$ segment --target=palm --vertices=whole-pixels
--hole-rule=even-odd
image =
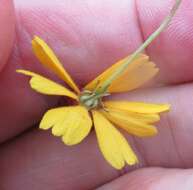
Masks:
[[[109,65],[136,49],[145,37],[154,31],[168,11],[166,7],[171,7],[171,3],[159,1],[137,1],[138,15],[136,12],[134,2],[126,0],[121,2],[87,1],[77,1],[73,4],[68,1],[64,2],[60,0],[54,3],[45,2],[38,6],[38,2],[31,2],[16,0],[16,7],[18,18],[17,23],[17,36],[14,47],[9,60],[1,71],[0,82],[1,93],[0,102],[1,123],[0,136],[0,142],[10,141],[2,144],[0,149],[1,177],[3,189],[39,189],[43,188],[50,189],[88,189],[96,187],[118,177],[118,173],[108,166],[99,152],[94,133],[89,136],[83,143],[74,147],[65,147],[59,139],[51,136],[49,132],[42,132],[36,129],[30,129],[25,134],[20,133],[36,123],[47,108],[56,104],[59,99],[46,97],[33,92],[28,86],[26,79],[15,73],[16,68],[24,67],[44,73],[39,66],[31,51],[30,40],[33,35],[37,34],[44,38],[55,50],[67,69],[80,84],[84,84]],[[193,128],[192,112],[193,100],[192,90],[193,70],[192,63],[193,57],[192,32],[193,28],[191,24],[193,20],[191,10],[193,3],[187,0],[181,7],[178,14],[169,28],[146,51],[161,69],[160,76],[151,87],[133,92],[114,96],[116,98],[154,102],[167,102],[172,104],[172,110],[168,115],[164,115],[159,125],[159,136],[147,139],[128,137],[135,148],[141,161],[140,167],[146,167],[153,166],[179,168],[189,168],[193,166],[192,136]],[[8,23],[4,30],[10,31],[11,25],[11,17]],[[5,52],[9,52],[10,46],[4,46]],[[9,7],[9,1],[6,1],[5,5]],[[13,139],[16,134],[20,136]],[[158,7],[161,7],[159,12]]]

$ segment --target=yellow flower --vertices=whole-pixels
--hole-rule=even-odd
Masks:
[[[122,65],[128,61],[129,57],[122,59],[85,86],[81,91],[77,86],[59,61],[55,54],[43,40],[36,36],[32,41],[33,50],[36,56],[43,65],[52,71],[69,86],[73,90],[70,90],[60,84],[57,83],[38,74],[25,70],[16,70],[18,72],[31,77],[30,84],[34,90],[40,93],[48,95],[53,95],[66,96],[73,99],[77,102],[76,105],[61,107],[48,110],[43,117],[40,123],[40,128],[44,130],[52,128],[52,134],[61,137],[63,141],[66,145],[74,145],[80,143],[89,133],[93,125],[95,129],[100,149],[104,157],[114,168],[119,169],[123,168],[125,164],[132,165],[137,163],[138,161],[137,157],[126,140],[116,127],[120,127],[130,134],[140,137],[145,137],[152,136],[157,134],[157,130],[152,124],[160,120],[159,114],[162,112],[168,111],[170,106],[167,104],[151,104],[140,102],[114,101],[104,101],[101,99],[111,93],[126,92],[138,88],[153,77],[158,71],[154,63],[150,62],[147,55],[141,54],[132,62],[120,76],[116,78],[106,90],[107,91],[99,93],[101,85]]]

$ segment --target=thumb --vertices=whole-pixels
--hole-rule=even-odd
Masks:
[[[9,56],[10,55],[14,39],[15,20],[14,19],[14,10],[12,0],[0,0],[0,72],[7,61]]]
[[[174,190],[179,190],[183,189],[188,190],[192,190],[193,188],[193,182],[192,184],[193,176],[193,171],[192,169],[186,170],[188,169],[172,169],[154,168],[150,168],[148,169],[141,169],[128,174],[117,179],[97,189],[98,190],[111,190],[109,189],[118,190],[142,190],[140,189],[149,190],[160,190],[164,189],[171,190],[176,189]]]

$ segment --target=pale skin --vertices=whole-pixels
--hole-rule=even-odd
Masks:
[[[49,1],[35,1],[15,0],[15,14],[11,0],[0,0],[0,110],[0,120],[1,124],[0,133],[0,187],[4,190],[20,189],[37,190],[41,189],[54,190],[70,189],[128,190],[140,190],[142,186],[145,190],[176,189],[184,189],[188,190],[193,188],[193,116],[193,88],[192,84],[193,78],[193,4],[192,0],[182,1],[181,7],[167,30],[147,49],[147,53],[160,69],[160,73],[151,86],[137,91],[114,96],[114,98],[159,103],[170,103],[172,107],[171,112],[162,116],[161,122],[157,126],[160,134],[155,137],[144,139],[127,136],[135,150],[140,160],[140,164],[118,172],[106,163],[98,149],[94,132],[79,145],[72,147],[64,146],[60,139],[50,135],[50,131],[39,131],[36,125],[46,110],[58,104],[62,105],[67,102],[62,98],[48,97],[36,93],[29,88],[27,78],[18,74],[14,71],[20,67],[53,77],[41,67],[31,51],[30,41],[33,35],[39,35],[53,48],[66,68],[80,85],[85,84],[111,64],[132,52],[141,44],[143,40],[157,28],[164,17],[168,12],[174,1],[151,0],[121,1],[96,0],[83,2],[78,0],[73,3],[65,0]]]

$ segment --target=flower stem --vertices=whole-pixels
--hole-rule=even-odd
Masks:
[[[102,83],[96,91],[97,94],[100,94],[106,92],[108,88],[114,80],[122,74],[130,63],[134,61],[134,59],[136,59],[139,54],[143,52],[146,47],[155,39],[159,36],[161,32],[165,30],[175,14],[182,0],[176,0],[176,2],[169,14],[163,21],[157,30],[149,36],[145,42],[130,56],[126,63],[122,64],[109,78]]]

